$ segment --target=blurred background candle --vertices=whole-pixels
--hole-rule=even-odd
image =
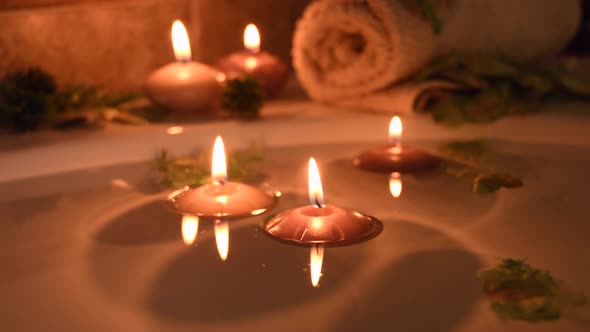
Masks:
[[[398,172],[399,173],[422,172],[438,167],[441,163],[441,159],[424,151],[402,143],[402,124],[401,120],[398,116],[394,116],[389,124],[388,145],[378,147],[363,152],[353,159],[353,165],[367,171],[386,173]]]
[[[213,68],[204,64],[191,61],[191,50],[188,35],[184,26],[181,21],[177,20],[173,22],[171,34],[174,51],[177,61],[164,66],[151,73],[145,84],[144,89],[147,95],[154,104],[170,111],[182,113],[208,113],[212,111],[214,102],[218,99],[221,88],[220,83],[224,81],[224,75]]]
[[[267,52],[260,51],[261,41],[260,33],[254,24],[249,24],[244,31],[244,51],[232,53],[218,61],[217,66],[226,75],[227,79],[231,79],[240,78],[247,75],[256,78],[263,88],[266,97],[272,97],[279,93],[283,86],[288,75],[288,68],[279,58]]]

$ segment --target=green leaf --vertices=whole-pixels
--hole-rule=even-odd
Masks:
[[[514,177],[509,174],[501,173],[494,173],[490,174],[482,174],[476,177],[473,182],[473,192],[478,193],[492,193],[497,191],[502,188],[517,188],[523,186],[523,182],[518,178]]]
[[[258,81],[253,77],[246,76],[245,78],[229,80],[222,96],[223,107],[233,115],[242,118],[249,119],[253,119],[258,117],[261,108],[263,104],[263,95],[262,88]]]
[[[52,104],[52,97],[56,90],[56,84],[54,78],[48,73],[38,68],[32,68],[8,74],[0,81],[0,126],[18,132],[23,132],[37,129],[42,126],[55,110]]]
[[[491,309],[497,314],[500,319],[509,320],[520,320],[530,322],[536,322],[556,320],[562,318],[566,312],[576,309],[587,304],[587,300],[584,294],[567,290],[562,283],[556,279],[547,271],[543,271],[532,267],[523,260],[505,259],[496,267],[478,272],[478,276],[482,283],[483,291],[491,302]]]

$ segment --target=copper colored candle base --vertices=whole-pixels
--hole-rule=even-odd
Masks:
[[[383,224],[377,219],[348,209],[327,205],[320,208],[311,205],[285,211],[267,220],[263,226],[264,231],[274,239],[292,244],[303,245],[322,244],[328,246],[344,246],[369,240],[379,235],[383,229]]]
[[[362,153],[353,159],[353,165],[359,168],[370,171],[375,172],[389,173],[396,172],[406,173],[411,172],[420,172],[437,167],[441,163],[441,159],[421,150],[404,145],[400,148],[395,146],[389,146],[379,147]]]
[[[262,214],[269,211],[274,208],[277,202],[277,197],[274,195],[245,184],[234,182],[227,182],[223,184],[215,183],[207,184],[196,188],[188,189],[181,191],[169,198],[172,205],[179,213],[198,216],[207,219],[232,219],[243,218]]]
[[[247,75],[255,77],[262,86],[264,92],[267,97],[272,97],[277,95],[284,85],[288,76],[288,68],[281,60],[267,52],[252,53],[244,51],[233,53],[219,60],[216,66],[221,71],[225,73],[227,79],[241,78]]]

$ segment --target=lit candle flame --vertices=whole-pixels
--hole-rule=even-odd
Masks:
[[[261,40],[259,32],[257,28],[254,24],[248,24],[245,29],[244,32],[244,45],[246,49],[253,53],[258,53],[260,49]]]
[[[193,245],[197,237],[198,232],[199,220],[197,216],[184,215],[182,221],[182,234],[185,245]]]
[[[212,178],[213,182],[219,182],[223,183],[223,182],[227,181],[227,171],[225,151],[223,141],[221,137],[217,135],[214,145],[213,149],[212,164]]]
[[[319,283],[320,278],[322,274],[321,272],[322,268],[324,253],[324,246],[320,245],[312,245],[310,253],[310,266],[311,280],[313,287],[317,287]]]
[[[400,173],[396,172],[395,172],[390,175],[389,182],[389,188],[391,195],[395,198],[397,198],[401,196],[402,190],[402,182]]]
[[[320,176],[317,164],[314,158],[309,158],[308,175],[308,183],[310,204],[319,207],[324,207],[324,199],[322,185]]]
[[[216,242],[217,247],[220,258],[225,262],[228,256],[229,246],[229,225],[226,221],[216,220],[214,230]]]
[[[172,27],[171,32],[173,47],[176,59],[180,62],[190,62],[192,57],[191,52],[190,44],[187,32],[185,27],[180,20],[174,20]]]
[[[389,127],[389,132],[388,139],[390,144],[396,144],[396,145],[400,143],[402,134],[402,124],[401,120],[398,116],[394,116],[390,122]]]

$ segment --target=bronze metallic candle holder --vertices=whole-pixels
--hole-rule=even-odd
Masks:
[[[215,141],[212,162],[212,182],[195,188],[186,187],[176,191],[169,195],[169,200],[173,208],[178,212],[184,215],[191,215],[206,219],[236,219],[263,214],[276,206],[278,195],[260,190],[252,186],[236,182],[227,181],[227,169],[223,140],[218,136]]]
[[[402,125],[400,118],[396,116],[391,121],[389,125],[389,135],[390,145],[379,147],[363,152],[353,159],[353,165],[364,170],[383,173],[390,173],[397,172],[402,173],[421,172],[438,167],[442,160],[439,158],[424,151],[401,143]]]
[[[309,190],[311,205],[301,207],[285,211],[269,219],[264,223],[263,228],[267,235],[274,239],[291,244],[301,245],[345,246],[369,240],[379,235],[383,229],[383,224],[377,219],[352,210],[331,205],[324,205],[320,178],[315,161],[312,157],[309,164]]]
[[[236,219],[259,215],[272,210],[276,205],[278,200],[276,194],[270,193],[242,183],[232,182],[219,183],[218,181],[195,188],[185,188],[169,198],[172,205],[175,210],[182,214],[194,215],[206,219]]]

